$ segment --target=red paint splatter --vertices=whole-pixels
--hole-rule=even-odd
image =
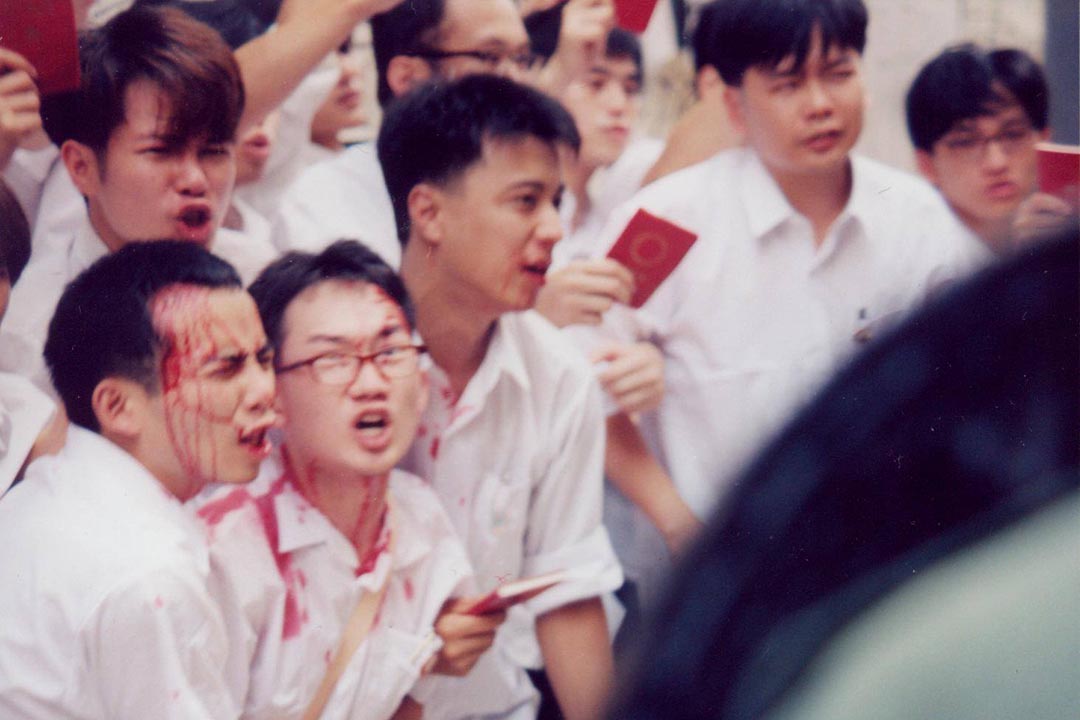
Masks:
[[[259,515],[268,544],[274,557],[279,574],[286,586],[286,591],[282,635],[284,640],[297,636],[305,620],[305,614],[301,613],[297,589],[300,584],[298,573],[291,566],[291,556],[278,550],[279,530],[274,507],[275,498],[283,492],[289,475],[285,474],[274,483],[267,493],[254,499],[254,505]]]
[[[473,411],[473,406],[469,405],[465,405],[461,406],[455,406],[450,417],[450,424],[452,424],[461,417],[467,413]]]
[[[404,591],[406,599],[410,601],[414,599],[415,594],[413,585],[410,578],[406,578],[404,584]]]
[[[237,488],[223,497],[207,503],[197,511],[197,515],[210,529],[217,525],[229,514],[243,507],[252,498],[245,488]]]
[[[429,452],[430,456],[433,460],[437,459],[439,451],[440,439],[437,435],[433,440],[430,446]]]

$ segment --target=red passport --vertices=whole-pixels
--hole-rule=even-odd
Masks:
[[[639,208],[608,253],[608,257],[619,261],[633,273],[635,280],[635,291],[631,299],[631,306],[637,308],[644,304],[656,289],[673,271],[697,239],[697,235],[668,221],[653,215]]]
[[[39,92],[43,95],[76,89],[80,79],[77,34],[72,0],[0,0],[0,44],[24,56],[35,68],[38,74],[37,83]]]
[[[640,34],[646,30],[658,0],[615,0],[615,10],[616,24],[623,29]]]
[[[532,598],[566,579],[566,571],[556,571],[549,573],[507,582],[496,588],[466,611],[469,615],[480,615],[500,611],[518,603],[523,602]]]
[[[1076,207],[1080,206],[1080,146],[1074,146],[1050,143],[1042,143],[1037,147],[1039,188],[1042,192],[1057,196]]]

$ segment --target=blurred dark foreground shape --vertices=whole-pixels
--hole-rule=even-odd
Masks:
[[[847,367],[752,464],[675,576],[616,696],[611,718],[832,720],[1080,718],[1080,371],[1078,232],[1075,226],[1062,236],[1030,248],[944,294]]]

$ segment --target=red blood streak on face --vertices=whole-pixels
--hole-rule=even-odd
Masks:
[[[155,295],[150,306],[152,323],[165,348],[160,363],[160,383],[166,410],[166,425],[171,443],[186,474],[196,483],[206,484],[216,479],[218,465],[217,450],[212,437],[206,432],[208,423],[232,423],[237,408],[217,408],[209,394],[214,390],[198,376],[202,365],[221,351],[215,338],[223,338],[238,349],[241,345],[231,328],[212,309],[209,298],[213,288],[179,284],[170,286]]]

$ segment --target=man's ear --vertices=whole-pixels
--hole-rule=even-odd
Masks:
[[[429,63],[423,58],[405,55],[399,55],[392,58],[387,67],[385,76],[387,84],[395,96],[401,96],[432,77],[432,69]]]
[[[723,89],[723,100],[733,125],[738,132],[745,135],[747,131],[741,88],[725,85]]]
[[[92,197],[98,193],[101,185],[101,169],[97,155],[90,147],[74,140],[69,139],[64,142],[60,149],[60,156],[73,182],[84,197]]]
[[[917,148],[915,152],[916,166],[921,175],[929,182],[936,187],[939,185],[939,176],[931,153]]]
[[[101,434],[112,439],[122,446],[127,443],[136,441],[143,430],[149,410],[150,395],[140,384],[130,379],[117,377],[108,377],[101,380],[94,389],[91,400],[91,406],[101,428]]]
[[[694,78],[695,90],[698,98],[705,101],[721,101],[722,96],[726,86],[723,82],[717,70],[712,65],[704,65],[697,73]]]
[[[428,183],[420,183],[412,188],[407,199],[407,204],[412,235],[429,247],[436,246],[442,242],[444,235],[443,222],[443,206],[446,200],[444,192],[438,188]]]

